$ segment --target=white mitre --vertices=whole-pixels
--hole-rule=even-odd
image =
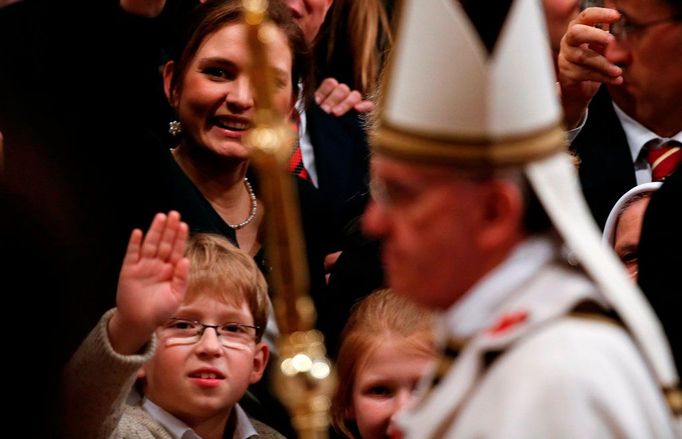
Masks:
[[[487,34],[483,39],[462,5],[454,0],[404,0],[401,5],[396,42],[388,67],[371,142],[373,153],[415,162],[445,164],[464,169],[521,168],[567,247],[577,261],[600,288],[606,302],[618,313],[647,359],[661,387],[668,390],[669,402],[677,397],[677,409],[682,408],[680,393],[676,389],[679,383],[669,346],[659,322],[641,291],[630,279],[613,252],[602,245],[600,233],[590,214],[582,195],[573,161],[567,151],[567,142],[561,126],[562,115],[558,98],[544,18],[539,0],[515,0],[495,32],[496,38],[491,45]],[[487,8],[491,13],[500,6],[509,6],[510,2],[488,2],[472,5]]]
[[[383,89],[379,125],[373,139],[373,146],[375,150],[425,161],[452,162],[465,166],[485,164],[496,166],[524,163],[530,159],[543,156],[566,148],[566,139],[561,127],[562,116],[553,76],[553,69],[547,40],[541,37],[545,32],[542,11],[532,2],[517,2],[509,12],[508,23],[503,29],[494,50],[490,55],[458,1],[403,1],[401,13],[400,31],[388,69],[388,75]]]

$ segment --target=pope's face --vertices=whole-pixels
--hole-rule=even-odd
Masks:
[[[476,239],[479,229],[476,218],[480,217],[480,205],[478,201],[482,183],[455,174],[447,168],[428,167],[375,154],[372,160],[372,198],[363,218],[363,229],[368,235],[382,239],[382,260],[389,284],[397,293],[405,295],[427,307],[442,309],[447,308],[469,289],[481,274],[480,258],[476,248]]]

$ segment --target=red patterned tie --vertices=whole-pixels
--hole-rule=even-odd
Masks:
[[[302,153],[299,140],[300,115],[298,111],[294,110],[291,117],[291,123],[297,139],[293,152],[289,160],[288,168],[290,173],[299,178],[309,181],[312,181],[304,165]]]
[[[682,151],[680,148],[682,144],[679,142],[673,140],[666,142],[657,147],[653,147],[649,146],[647,149],[647,160],[652,168],[652,181],[662,181],[676,170],[682,161]]]

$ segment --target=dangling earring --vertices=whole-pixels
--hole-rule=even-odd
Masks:
[[[180,121],[174,120],[170,122],[169,121],[169,126],[168,131],[173,137],[177,136],[182,133],[182,125]]]

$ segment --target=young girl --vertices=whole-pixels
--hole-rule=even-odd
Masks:
[[[433,317],[429,311],[420,308],[409,301],[386,290],[380,290],[371,294],[355,306],[344,329],[337,364],[339,382],[345,384],[338,388],[332,404],[332,422],[336,429],[349,439],[364,439],[385,438],[393,417],[411,398],[418,382],[429,370],[435,358],[434,336],[432,331]]]

